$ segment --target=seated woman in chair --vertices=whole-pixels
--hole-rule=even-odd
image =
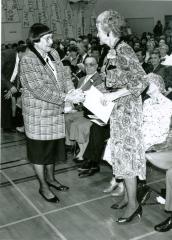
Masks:
[[[169,133],[172,113],[172,101],[163,96],[164,95],[159,94],[158,87],[156,81],[151,86],[148,93],[151,98],[145,100],[143,109],[145,118],[143,119],[145,120],[143,128],[144,128],[145,141],[145,145],[147,149],[153,145],[165,142],[167,138]],[[166,220],[159,224],[154,227],[155,230],[161,232],[165,232],[172,229],[172,150],[165,151],[167,152],[162,152],[146,153],[146,159],[154,165],[162,169],[167,170],[166,175],[166,199],[165,210],[171,212],[170,216]],[[159,87],[160,90],[160,84]]]
[[[153,88],[149,90],[149,94],[152,98],[145,101],[152,101],[152,103],[149,102],[145,107],[144,110],[147,114],[145,121],[144,127],[145,141],[147,148],[153,144],[151,143],[158,144],[164,142],[167,138],[169,131],[172,113],[172,101],[158,94],[158,91],[154,85]],[[159,232],[164,232],[169,231],[172,227],[172,150],[167,150],[169,151],[162,152],[146,153],[146,159],[150,162],[155,166],[162,169],[167,170],[166,175],[166,197],[165,210],[170,212],[170,216],[164,221],[154,227],[155,230]],[[154,107],[153,105],[154,102]]]

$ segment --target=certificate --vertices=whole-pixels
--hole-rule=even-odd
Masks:
[[[86,94],[85,100],[83,104],[84,106],[94,114],[101,120],[105,123],[107,123],[109,119],[114,106],[114,104],[111,100],[109,103],[108,102],[106,106],[102,105],[101,100],[102,98],[103,100],[103,93],[100,92],[96,87],[92,86],[91,87],[88,91],[85,92]]]

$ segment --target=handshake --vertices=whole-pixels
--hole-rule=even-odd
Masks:
[[[83,103],[85,99],[85,95],[83,91],[80,89],[73,89],[67,93],[65,101],[67,102],[67,101],[72,103],[74,104]]]

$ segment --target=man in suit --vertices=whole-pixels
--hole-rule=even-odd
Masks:
[[[78,109],[78,112],[73,113],[69,113],[65,115],[66,127],[66,143],[70,143],[70,140],[75,141],[78,143],[80,151],[79,152],[74,160],[74,161],[78,163],[82,161],[83,159],[82,157],[88,143],[89,137],[90,128],[92,124],[93,123],[89,120],[87,116],[90,112],[85,108],[81,105],[75,107]],[[97,88],[101,91],[105,90],[103,81],[97,70],[98,65],[96,59],[93,57],[87,57],[85,60],[84,64],[86,72],[86,76],[81,78],[78,83],[78,87],[77,88],[83,90],[81,91],[86,91],[90,89],[91,86],[95,86]]]
[[[136,50],[135,51],[140,63],[147,74],[151,72],[152,71],[152,67],[151,64],[147,63],[144,61],[145,57],[145,51],[142,49],[140,48]]]
[[[10,81],[13,74],[14,68],[15,68],[16,58],[17,52],[11,49],[4,49],[6,50],[2,50],[1,55],[1,125],[2,129],[6,130],[11,131],[15,129],[15,118],[16,117],[12,116],[12,95],[16,93],[17,91],[16,87],[15,87],[11,81]]]

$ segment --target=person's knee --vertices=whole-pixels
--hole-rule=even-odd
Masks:
[[[166,177],[167,179],[171,179],[172,182],[172,168],[171,168],[169,169],[168,169],[166,173]]]

